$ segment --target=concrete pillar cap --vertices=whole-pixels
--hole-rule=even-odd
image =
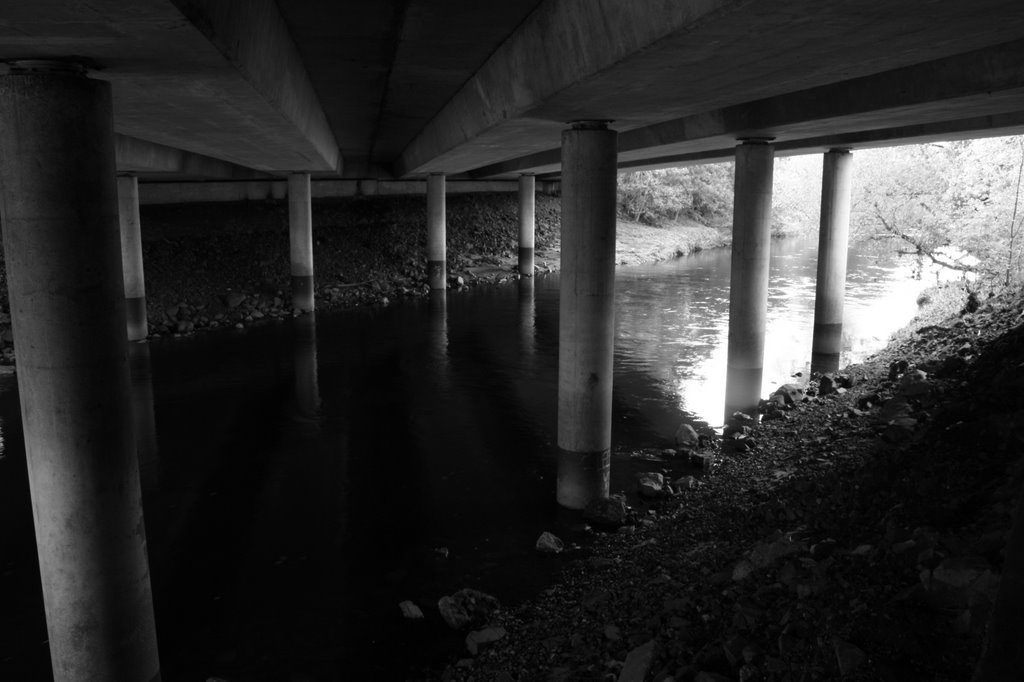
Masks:
[[[851,147],[834,147],[829,149],[827,153],[847,154],[853,151]]]
[[[777,138],[773,137],[762,136],[760,137],[753,136],[749,137],[741,137],[737,138],[737,141],[742,144],[770,144]]]

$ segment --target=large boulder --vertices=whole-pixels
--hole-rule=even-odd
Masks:
[[[638,492],[642,497],[650,499],[661,497],[665,494],[665,482],[664,477],[661,473],[653,472],[644,472],[637,474],[638,486]]]
[[[803,401],[805,396],[804,389],[796,384],[783,384],[771,396],[780,396],[788,407],[792,407]]]
[[[699,446],[699,436],[695,430],[690,424],[685,423],[680,425],[675,434],[675,439],[676,447],[681,450],[688,451],[695,449]]]
[[[538,552],[552,554],[561,553],[564,549],[564,544],[562,540],[550,532],[544,531],[536,542],[535,547]]]
[[[607,498],[598,498],[592,501],[585,509],[583,515],[584,520],[592,526],[600,530],[613,531],[625,525],[628,519],[628,511],[624,499],[618,496],[614,496]]]
[[[451,628],[458,630],[470,626],[475,627],[485,625],[494,611],[499,608],[499,601],[492,596],[474,589],[465,588],[451,595],[442,597],[437,604],[442,617]]]

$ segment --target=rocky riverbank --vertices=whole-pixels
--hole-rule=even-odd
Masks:
[[[151,340],[283,320],[297,313],[291,309],[287,202],[255,202],[142,206],[141,214],[148,316]],[[426,208],[423,196],[355,197],[313,203],[315,288],[316,309],[322,312],[389,303],[427,293],[425,260]],[[518,227],[517,197],[513,194],[451,194],[447,199],[447,258],[451,291],[517,279]],[[697,224],[679,224],[661,227],[619,222],[616,259],[619,264],[654,262],[729,243],[727,233]],[[536,200],[536,270],[540,274],[557,271],[559,264],[560,199],[539,193]],[[5,278],[0,267],[0,365],[14,362]]]
[[[714,473],[680,482],[660,495],[644,480],[648,498],[631,511],[618,532],[596,533],[591,547],[569,554],[561,581],[532,602],[496,614],[486,625],[501,638],[454,656],[451,665],[431,679],[493,681],[553,681],[612,680],[627,682],[797,680],[970,680],[995,603],[1003,603],[1005,621],[990,636],[1004,645],[1004,676],[983,679],[1020,679],[1022,610],[1009,602],[1021,568],[1006,570],[1010,521],[1024,481],[1024,322],[1021,292],[1006,292],[979,303],[956,287],[933,292],[925,310],[883,352],[834,376],[796,383],[765,404],[766,415],[759,425],[736,423],[730,434],[691,453],[715,459]],[[999,596],[1003,572],[1011,574]]]

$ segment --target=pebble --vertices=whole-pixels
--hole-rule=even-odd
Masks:
[[[424,615],[421,609],[414,603],[411,601],[407,600],[399,603],[399,607],[404,617],[411,620],[419,620],[424,618]]]
[[[564,544],[561,539],[549,532],[545,531],[540,535],[535,544],[535,547],[538,552],[552,554],[558,554],[564,550]]]

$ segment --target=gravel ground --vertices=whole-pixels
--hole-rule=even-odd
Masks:
[[[713,471],[695,481],[679,481],[674,492],[642,504],[618,532],[599,534],[568,563],[561,581],[532,602],[498,613],[491,624],[508,633],[473,657],[464,652],[432,680],[618,680],[622,682],[697,680],[967,680],[976,666],[1000,583],[1013,508],[1024,478],[1024,323],[1021,292],[1000,294],[967,314],[961,287],[933,291],[931,305],[881,353],[828,379],[804,382],[792,405],[781,397],[770,402],[761,424],[737,429],[700,452],[720,462]],[[1017,622],[1008,631],[1014,656],[1005,679],[1020,679],[1020,607],[1014,603]]]

